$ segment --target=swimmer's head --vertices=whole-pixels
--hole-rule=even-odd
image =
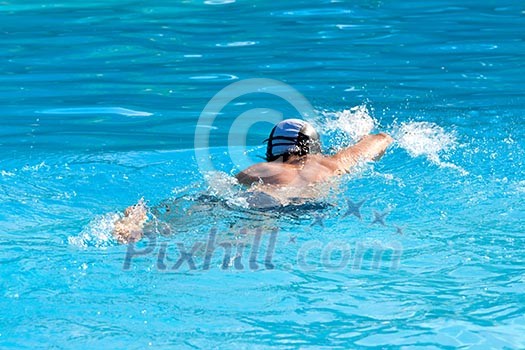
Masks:
[[[267,145],[266,160],[270,162],[279,159],[281,156],[285,162],[292,155],[302,156],[308,154],[315,154],[321,152],[321,146],[318,134],[312,125],[303,120],[297,119],[286,119],[274,126],[267,140]]]

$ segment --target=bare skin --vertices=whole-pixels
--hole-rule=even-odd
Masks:
[[[147,208],[142,198],[138,203],[127,208],[124,213],[124,216],[115,222],[115,226],[113,231],[113,235],[119,243],[126,244],[138,241],[143,238],[143,227],[147,220]]]
[[[286,195],[281,194],[280,189],[293,189],[294,197],[297,197],[296,193],[305,198],[315,198],[315,192],[309,192],[310,185],[324,182],[330,179],[348,172],[355,166],[360,163],[379,159],[384,153],[393,140],[390,136],[384,133],[373,135],[367,135],[354,145],[342,150],[334,155],[320,155],[320,154],[292,157],[285,162],[278,160],[270,162],[256,164],[240,172],[236,177],[240,184],[252,186],[252,190],[264,192],[278,199],[281,203],[286,204]],[[124,211],[124,216],[115,222],[114,237],[121,243],[126,244],[135,242],[143,238],[143,229],[147,219],[147,207],[142,200],[137,204],[129,207]]]
[[[384,153],[393,140],[390,136],[384,133],[373,135],[368,135],[362,138],[357,144],[342,150],[334,155],[308,155],[300,157],[292,157],[285,162],[277,160],[273,162],[255,164],[236,175],[236,177],[241,184],[248,185],[256,184],[295,187],[301,188],[316,183],[325,181],[335,176],[341,175],[348,172],[356,165],[360,162],[364,162],[379,159]]]

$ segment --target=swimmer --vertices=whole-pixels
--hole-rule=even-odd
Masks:
[[[307,122],[299,119],[287,119],[274,126],[267,140],[266,162],[256,164],[240,172],[236,177],[240,184],[251,186],[251,191],[263,192],[276,198],[283,204],[289,203],[283,194],[298,193],[304,198],[310,198],[315,196],[312,185],[321,183],[335,177],[349,172],[360,163],[380,159],[393,140],[390,136],[384,133],[366,135],[353,146],[346,148],[333,155],[322,155],[319,136],[313,126]],[[282,189],[287,189],[283,193]]]
[[[263,208],[294,203],[297,198],[315,198],[316,192],[312,186],[349,172],[359,163],[377,160],[382,157],[388,147],[394,141],[391,137],[384,133],[366,135],[354,145],[344,149],[333,155],[322,154],[319,136],[313,126],[304,120],[296,119],[287,119],[274,126],[267,140],[266,162],[259,163],[249,167],[237,174],[236,178],[240,184],[250,187],[245,196],[250,205]],[[114,235],[120,243],[128,243],[140,240],[143,236],[143,228],[147,220],[147,206],[141,201],[137,204],[127,208],[123,216],[115,224]]]

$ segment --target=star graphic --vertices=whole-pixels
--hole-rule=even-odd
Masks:
[[[404,233],[404,231],[405,227],[395,226],[396,230],[396,234],[403,235]]]
[[[349,199],[347,199],[348,206],[348,210],[345,212],[343,216],[345,217],[350,215],[354,215],[355,216],[359,219],[362,220],[362,215],[361,217],[360,209],[363,204],[366,200],[362,200],[356,203]]]
[[[374,218],[372,222],[372,224],[379,224],[383,226],[386,226],[385,221],[384,221],[386,216],[390,213],[389,212],[388,210],[385,211],[381,213],[376,211],[374,211]]]
[[[293,235],[291,236],[290,237],[288,243],[290,244],[294,244],[296,243],[296,239],[297,237]]]
[[[324,216],[318,214],[314,214],[315,218],[314,222],[309,226],[313,226],[317,224],[322,227],[324,227],[324,221],[323,223]]]

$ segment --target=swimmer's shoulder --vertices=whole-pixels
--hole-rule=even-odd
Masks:
[[[262,182],[270,184],[283,184],[289,182],[290,177],[296,172],[296,168],[294,166],[280,162],[268,162],[266,163],[259,163],[251,166],[237,174],[236,177],[240,184],[249,185],[262,181]]]
[[[245,185],[250,185],[260,180],[260,177],[258,175],[260,172],[260,164],[256,164],[251,166],[236,174],[235,176],[239,183]]]
[[[332,173],[336,172],[339,168],[339,164],[337,160],[331,155],[316,154],[314,155],[308,155],[308,162],[317,168],[321,172],[325,172]]]

